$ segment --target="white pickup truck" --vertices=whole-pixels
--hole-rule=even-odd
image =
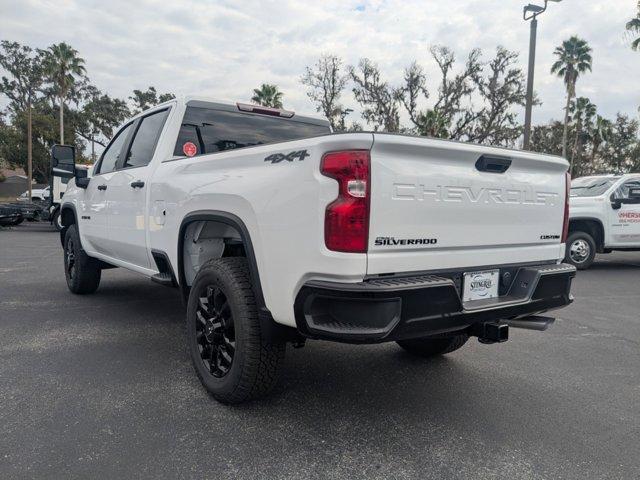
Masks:
[[[138,272],[163,285],[179,287],[187,306],[187,340],[194,367],[204,386],[220,401],[233,404],[266,393],[274,383],[284,358],[286,342],[300,347],[307,338],[356,343],[395,341],[410,353],[426,356],[452,352],[474,335],[485,343],[506,341],[509,326],[544,330],[554,319],[539,314],[569,304],[574,267],[562,263],[568,216],[568,162],[558,157],[462,143],[372,132],[332,134],[327,121],[254,105],[214,102],[200,97],[166,102],[133,118],[118,131],[90,174],[74,168],[74,150],[68,146],[55,146],[52,152],[53,175],[72,176],[61,206],[65,275],[71,292],[92,293],[98,288],[102,269],[117,266]]]
[[[574,265],[579,269],[589,268],[594,260],[596,253],[609,253],[614,250],[640,251],[640,174],[627,174],[618,176],[612,175],[583,177],[572,180],[570,198],[570,221],[566,255],[566,262]]]

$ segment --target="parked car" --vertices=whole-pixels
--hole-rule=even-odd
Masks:
[[[0,226],[14,226],[20,224],[24,219],[19,209],[13,206],[9,205],[0,205]]]
[[[194,367],[204,387],[222,402],[236,403],[265,394],[276,380],[284,358],[286,341],[302,347],[306,338],[352,343],[396,342],[411,354],[427,357],[457,351],[474,335],[484,343],[507,341],[509,326],[543,330],[554,320],[541,314],[571,303],[570,286],[576,268],[562,263],[568,220],[568,163],[560,157],[449,141],[373,132],[333,134],[326,120],[253,105],[225,103],[194,97],[165,103],[135,117],[118,130],[90,175],[74,168],[74,147],[55,146],[52,153],[52,174],[71,177],[61,206],[65,277],[71,293],[88,294],[98,289],[102,268],[123,267],[142,274],[162,285],[179,287],[187,306],[187,340]]]
[[[609,253],[615,250],[624,251],[640,250],[640,173],[632,174],[581,177],[573,180],[571,185],[569,234],[565,262],[575,265],[579,269],[586,269],[591,266],[597,253]]]
[[[28,190],[22,193],[16,200],[23,201],[44,201],[50,199],[50,185],[42,189],[32,189],[31,197],[29,200],[29,192]]]

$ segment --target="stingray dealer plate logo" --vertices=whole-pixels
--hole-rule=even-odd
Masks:
[[[490,271],[472,272],[464,273],[463,292],[463,302],[488,299],[498,297],[498,292],[499,270],[488,270]]]

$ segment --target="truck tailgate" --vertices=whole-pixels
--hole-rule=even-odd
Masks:
[[[565,199],[567,162],[562,158],[526,152],[454,142],[397,135],[375,134],[371,155],[371,188],[368,263],[367,273],[371,275],[389,273],[437,270],[555,260],[563,258],[564,246],[561,242]]]

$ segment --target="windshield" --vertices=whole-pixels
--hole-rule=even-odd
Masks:
[[[572,180],[571,185],[570,196],[575,197],[592,197],[602,195],[621,177],[583,177]]]

